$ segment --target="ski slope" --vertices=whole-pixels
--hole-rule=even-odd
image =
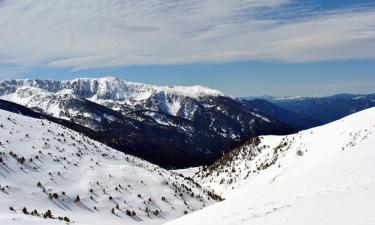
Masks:
[[[62,224],[59,219],[67,219],[73,224],[161,224],[216,202],[220,200],[214,194],[200,187],[197,183],[142,160],[122,153],[49,121],[31,118],[0,110],[0,224]],[[51,218],[46,211],[51,210]]]
[[[375,108],[370,108],[329,124],[287,136],[265,136],[235,150],[235,154],[225,156],[214,165],[198,172],[193,177],[203,185],[212,188],[222,193],[226,197],[224,201],[168,223],[167,225],[203,224],[208,225],[250,224],[255,225],[285,224],[290,225],[315,225],[319,224],[336,225],[370,225],[375,224],[374,204],[375,200]]]

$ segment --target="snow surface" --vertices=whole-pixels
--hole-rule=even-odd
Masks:
[[[374,203],[375,196],[375,108],[371,108],[326,125],[308,130],[290,136],[263,136],[258,146],[254,145],[244,146],[239,150],[239,154],[213,171],[207,172],[200,171],[194,178],[204,185],[222,192],[225,196],[226,200],[166,224],[171,225],[199,224],[210,225],[248,224],[257,225],[283,224],[292,225],[315,225],[319,224],[336,225],[375,225]],[[231,179],[231,183],[226,182]]]
[[[36,119],[0,110],[0,175],[0,224],[62,224],[58,219],[45,219],[41,216],[25,215],[22,211],[24,206],[29,213],[35,209],[41,214],[50,209],[55,217],[66,216],[75,224],[160,224],[216,202],[210,197],[208,192],[197,184],[179,175],[137,158],[124,154],[61,126],[45,120]],[[126,210],[136,211],[136,216],[126,216]],[[80,196],[80,201],[75,203],[76,195]],[[52,193],[57,193],[57,198],[51,198]],[[10,210],[11,206],[15,211]],[[114,213],[111,212],[114,207]]]

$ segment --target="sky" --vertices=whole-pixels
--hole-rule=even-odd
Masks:
[[[0,79],[29,78],[66,80],[81,77],[92,77],[115,76],[127,80],[152,84],[169,85],[202,85],[218,89],[229,95],[241,97],[262,95],[291,96],[331,95],[338,93],[364,93],[375,92],[375,2],[368,0],[174,0],[28,0],[20,1],[0,0]]]

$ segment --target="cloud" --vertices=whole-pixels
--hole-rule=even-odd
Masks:
[[[312,11],[308,8],[298,8],[298,14],[287,7],[294,4],[292,0],[157,0],[53,0],[49,1],[37,0],[26,0],[20,1],[2,0],[0,4],[0,64],[6,64],[71,68],[77,70],[81,69],[129,65],[160,64],[177,64],[203,62],[217,63],[244,60],[275,60],[285,62],[305,62],[344,59],[375,59],[375,10],[372,6],[352,7],[339,10],[323,11]]]

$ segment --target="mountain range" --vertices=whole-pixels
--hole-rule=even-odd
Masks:
[[[256,99],[263,99],[286,110],[296,113],[305,117],[305,121],[311,125],[304,128],[310,128],[318,125],[322,125],[336,120],[362,110],[373,107],[375,106],[375,96],[374,92],[369,94],[339,94],[331,96],[300,97],[274,97],[270,96],[256,97]]]
[[[116,149],[142,158],[167,168],[179,168],[203,165],[212,162],[226,152],[251,137],[268,134],[287,134],[296,131],[286,124],[276,119],[264,115],[248,107],[241,102],[223,94],[219,91],[199,86],[185,87],[172,87],[148,85],[130,82],[111,77],[95,79],[83,78],[67,81],[45,80],[10,80],[0,81],[0,98],[9,101],[22,105],[42,114],[74,123],[88,129],[80,129],[80,131],[87,131],[91,137]]]

